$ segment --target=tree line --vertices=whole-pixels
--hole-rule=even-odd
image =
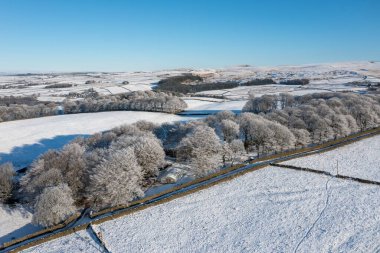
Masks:
[[[376,95],[361,95],[350,93],[316,93],[300,96],[292,96],[288,94],[272,95],[265,95],[261,97],[251,97],[244,107],[242,111],[258,113],[269,120],[275,121],[285,126],[298,132],[305,130],[310,133],[310,137],[312,142],[316,143],[340,137],[344,137],[353,132],[362,131],[379,126],[380,120],[380,96]]]
[[[38,101],[33,97],[15,97],[13,96],[0,98],[0,122],[57,115],[63,113],[67,114],[92,112],[115,111],[121,110],[132,111],[146,111],[170,113],[177,113],[184,110],[187,106],[187,105],[182,99],[167,93],[150,91],[138,91],[116,95],[87,97],[83,99],[73,100],[67,99],[61,103],[53,103],[55,102],[43,103]]]
[[[289,79],[287,80],[282,80],[281,79],[280,84],[289,85],[306,85],[310,83],[310,80],[308,79]]]
[[[160,80],[157,85],[154,89],[160,91],[172,92],[184,94],[193,93],[210,90],[228,89],[235,88],[241,86],[249,86],[271,84],[276,84],[272,79],[253,79],[245,82],[235,81],[231,81],[205,82],[203,78],[199,76],[190,74],[185,74],[183,75],[170,77]]]

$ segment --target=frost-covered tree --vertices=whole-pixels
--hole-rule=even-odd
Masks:
[[[287,127],[280,124],[276,122],[268,122],[267,124],[269,129],[272,131],[273,135],[271,140],[268,141],[273,145],[268,146],[269,150],[278,151],[282,151],[293,147],[295,143],[296,139],[293,134]]]
[[[215,114],[217,115],[215,115],[218,121],[221,122],[223,120],[229,120],[234,121],[236,114],[231,111],[221,111],[217,113]]]
[[[366,106],[359,104],[355,104],[350,110],[351,115],[354,117],[361,131],[377,126],[379,124],[379,120],[378,116],[374,112],[368,105]]]
[[[117,136],[114,132],[110,131],[109,132],[101,133],[97,133],[84,140],[82,146],[86,145],[88,150],[100,148],[108,148],[111,143],[117,138]]]
[[[135,126],[140,130],[146,132],[151,132],[155,130],[158,126],[158,125],[148,121],[144,120],[140,120],[133,124],[133,126]]]
[[[244,144],[246,150],[254,149],[257,153],[258,157],[263,152],[270,150],[271,145],[273,145],[274,141],[273,137],[275,133],[268,127],[272,122],[263,118],[263,117],[249,113],[243,113],[240,118],[240,129],[243,136]]]
[[[84,157],[85,149],[77,143],[70,143],[64,147],[60,153],[60,159],[61,163],[57,169],[59,169],[64,177],[66,182],[72,191],[74,197],[77,198],[83,194],[84,186],[83,178],[85,171],[86,166]]]
[[[343,115],[335,113],[332,113],[326,116],[326,117],[328,120],[329,124],[332,129],[332,130],[334,133],[334,139],[335,139],[349,135],[354,129],[351,130],[349,127],[350,127],[346,117]]]
[[[291,131],[295,137],[295,142],[294,144],[295,148],[299,147],[303,147],[311,143],[310,134],[307,130],[304,129],[292,128]]]
[[[307,130],[310,132],[312,141],[315,143],[320,143],[328,140],[333,139],[333,137],[334,133],[332,129],[326,121],[326,120],[322,118],[318,115],[314,113],[311,113],[311,115],[307,117],[306,121],[305,121],[307,125]]]
[[[267,119],[271,121],[275,121],[285,126],[289,127],[290,123],[289,120],[289,116],[287,112],[283,110],[278,110],[271,112],[263,116]]]
[[[285,109],[285,108],[293,106],[293,105],[295,101],[294,102],[294,97],[288,93],[280,93],[279,95],[279,99],[280,109]]]
[[[222,146],[218,137],[215,133],[213,129],[207,126],[198,126],[186,137],[181,141],[177,149],[177,157],[179,160],[186,161],[190,163],[194,169],[194,174],[198,176],[202,176],[216,170],[218,166],[222,160]]]
[[[220,124],[221,126],[221,133],[222,131],[224,141],[230,142],[237,138],[239,134],[239,125],[233,121],[228,119],[224,119],[226,120],[222,120]]]
[[[23,198],[28,202],[33,203],[38,195],[42,193],[45,188],[55,186],[64,183],[64,178],[60,170],[56,168],[46,168],[45,165],[47,164],[43,158],[41,158],[35,161],[34,161],[30,168],[25,175],[21,178],[20,183]]]
[[[372,95],[359,95],[351,93],[315,93],[292,97],[291,96],[282,94],[278,96],[274,96],[258,98],[250,98],[244,108],[244,111],[258,113],[263,113],[268,114],[266,118],[276,121],[290,128],[306,129],[309,131],[314,142],[319,142],[328,140],[328,139],[341,137],[356,131],[359,129],[363,131],[380,125],[380,106],[378,96]],[[283,117],[285,114],[280,115],[279,111],[274,109],[276,107],[270,101],[276,101],[279,108],[284,110],[290,117]],[[351,120],[354,119],[356,123]]]
[[[74,201],[72,197],[70,188],[65,184],[61,184],[59,185],[45,188],[41,194],[37,198],[34,207],[33,219],[32,220],[33,224],[39,225],[45,227],[49,227],[57,224],[64,221],[70,216],[75,213],[76,209],[74,205]]]
[[[15,173],[14,172],[13,165],[10,163],[7,163],[0,165],[0,203],[4,203],[5,202],[11,197],[13,186],[13,177]]]
[[[347,126],[351,133],[355,133],[355,132],[359,131],[359,128],[356,121],[355,120],[351,115],[347,114],[348,115],[344,115],[345,118],[348,125],[349,126]]]
[[[222,159],[225,166],[227,162],[230,162],[232,166],[241,156],[242,156],[246,153],[244,147],[244,145],[242,141],[238,139],[234,139],[236,140],[233,140],[229,143],[225,142],[223,145],[222,150]]]
[[[143,178],[143,173],[141,168],[138,164],[132,147],[121,149],[122,150],[115,150],[111,152],[108,158],[94,168],[93,173],[90,177],[90,182],[87,190],[88,196],[94,209],[100,209],[118,205],[127,204],[136,197],[143,197],[143,192],[141,186]]]
[[[111,152],[129,147],[133,148],[138,164],[140,165],[145,176],[156,176],[158,173],[158,167],[164,163],[165,153],[161,144],[159,140],[151,134],[149,136],[148,134],[144,136],[123,136],[119,138],[116,142],[112,144],[110,151]]]
[[[247,101],[247,102],[243,108],[243,111],[246,112],[260,113],[261,112],[267,113],[277,109],[278,100],[277,96],[273,95],[264,95],[260,97],[256,97]]]
[[[248,150],[249,146],[251,145],[250,142],[252,132],[252,128],[251,126],[255,116],[251,113],[242,113],[239,117],[239,122],[240,132],[244,142],[245,149]]]
[[[124,135],[135,136],[141,136],[146,134],[147,133],[141,130],[135,125],[121,125],[121,126],[113,128],[114,129],[110,130],[118,136]]]
[[[74,198],[79,199],[83,197],[86,166],[84,154],[84,148],[77,143],[72,143],[67,145],[60,151],[49,150],[49,151],[39,157],[39,159],[35,161],[25,175],[20,179],[20,185],[25,199],[30,202],[34,200],[37,195],[41,194],[44,188],[54,186],[64,183],[70,187]]]

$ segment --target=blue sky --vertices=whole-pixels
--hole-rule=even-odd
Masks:
[[[218,0],[124,0],[0,0],[0,71],[121,71],[152,70],[183,67],[220,67],[240,64],[263,65],[297,64],[360,60],[380,60],[380,0],[374,0],[232,0],[228,1]]]

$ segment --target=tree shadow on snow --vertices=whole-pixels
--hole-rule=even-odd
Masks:
[[[3,242],[8,242],[15,239],[28,235],[28,234],[36,232],[43,229],[42,227],[33,225],[34,224],[29,223],[25,225],[5,235],[1,237],[0,238],[0,244],[5,243]]]
[[[8,214],[4,217],[0,218],[0,222],[2,220],[4,223],[6,219],[13,219],[12,217],[13,215],[15,220],[20,219],[30,219],[31,215],[32,215],[26,208],[19,205],[11,207],[12,206],[6,205],[0,205],[0,215],[4,214]],[[0,238],[0,244],[5,243],[3,242],[8,242],[15,239],[37,231],[43,228],[39,226],[35,226],[30,223],[28,223],[20,227],[15,227],[13,231],[11,231],[7,234],[3,234]],[[6,225],[7,224],[11,226],[13,222],[7,223],[6,221]]]
[[[74,135],[61,135],[48,139],[41,139],[38,143],[22,145],[24,146],[14,147],[10,153],[0,153],[0,164],[8,162],[12,162],[16,170],[23,168],[29,165],[38,157],[45,152],[50,149],[59,149],[73,140],[78,137],[88,137],[89,135],[78,134]]]

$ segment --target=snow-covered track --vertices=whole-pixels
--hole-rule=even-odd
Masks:
[[[207,176],[182,185],[152,196],[132,202],[129,207],[116,207],[102,211],[91,216],[87,216],[87,212],[77,219],[78,222],[71,223],[64,228],[34,237],[27,240],[19,242],[8,247],[0,247],[0,253],[5,252],[17,252],[43,243],[57,238],[62,237],[87,228],[91,224],[98,224],[124,216],[153,206],[158,205],[189,194],[208,188],[212,186],[232,179],[250,172],[264,168],[272,164],[310,155],[325,152],[352,143],[359,140],[380,134],[380,127],[362,132],[343,138],[331,141],[318,145],[297,150],[290,151],[264,157],[255,160],[248,164],[242,164],[225,169]]]

